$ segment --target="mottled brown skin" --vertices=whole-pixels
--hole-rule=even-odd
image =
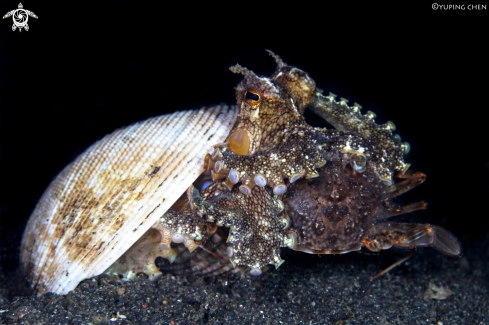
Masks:
[[[382,181],[388,185],[392,184],[392,174],[395,172],[405,173],[410,165],[403,162],[403,155],[408,153],[410,147],[407,142],[401,143],[400,135],[393,135],[392,133],[396,128],[394,123],[390,121],[382,125],[375,124],[375,114],[369,110],[365,115],[359,114],[361,106],[356,103],[350,107],[347,104],[348,100],[341,97],[339,101],[335,101],[336,95],[331,94],[324,96],[320,93],[316,93],[313,100],[308,108],[323,118],[337,129],[350,132],[370,141],[374,146],[375,153],[369,159],[374,169],[379,175]],[[333,143],[332,146],[337,145]]]
[[[350,157],[332,155],[330,163],[320,170],[320,177],[310,180],[302,180],[290,185],[288,192],[283,197],[286,214],[289,221],[289,229],[285,232],[296,239],[292,249],[315,254],[339,254],[359,250],[364,246],[368,249],[375,252],[393,247],[410,248],[421,246],[430,246],[450,256],[459,257],[462,253],[461,244],[455,236],[441,227],[422,224],[378,222],[392,216],[427,208],[425,201],[401,207],[391,204],[391,199],[421,184],[425,179],[424,174],[414,173],[406,180],[390,187],[383,184],[381,180],[369,164],[360,172],[354,168]]]
[[[308,180],[301,180],[291,185],[283,198],[284,205],[290,224],[289,229],[297,234],[297,244],[305,247],[313,252],[330,251],[350,251],[359,249],[381,207],[384,197],[384,186],[370,166],[362,173],[357,173],[346,159],[336,156],[324,167],[320,169],[320,177]]]
[[[237,130],[247,130],[251,137],[250,149],[248,154],[252,154],[261,148],[271,147],[278,148],[283,145],[283,141],[287,136],[287,131],[296,126],[307,126],[303,116],[305,108],[312,100],[316,89],[315,82],[303,71],[286,65],[280,58],[271,52],[269,52],[277,62],[277,68],[275,72],[270,78],[258,76],[252,71],[237,64],[229,69],[233,72],[243,74],[244,78],[236,88],[236,97],[240,112],[236,125],[231,132],[231,136]],[[246,96],[248,91],[259,96],[259,104]]]
[[[278,215],[283,208],[282,203],[273,197],[270,187],[254,187],[250,196],[240,192],[236,186],[231,190],[217,181],[204,190],[201,197],[196,189],[192,189],[191,206],[203,220],[210,220],[218,225],[224,225],[231,228],[227,242],[232,251],[229,257],[233,264],[246,266],[259,270],[272,263],[277,267],[283,262],[280,256],[280,247],[287,246],[288,240],[285,236],[286,220]]]

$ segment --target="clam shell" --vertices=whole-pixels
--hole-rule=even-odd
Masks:
[[[32,287],[40,294],[47,292],[65,294],[74,289],[80,281],[102,273],[141,237],[172,205],[203,171],[203,160],[206,153],[211,153],[215,144],[223,142],[230,131],[237,117],[239,109],[222,105],[196,111],[184,111],[149,119],[116,131],[94,144],[61,172],[49,186],[38,203],[28,222],[21,245],[21,264]]]

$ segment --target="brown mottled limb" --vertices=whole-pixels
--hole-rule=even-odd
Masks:
[[[358,153],[364,155],[369,163],[374,169],[379,176],[381,181],[388,185],[393,184],[393,174],[396,167],[394,166],[389,152],[381,147],[377,146],[374,142],[355,133],[349,131],[345,131],[318,129],[315,138],[319,144],[319,147],[326,156],[331,154],[344,153],[349,154]],[[410,166],[404,165],[406,169]]]
[[[351,107],[347,105],[348,100],[342,98],[338,101],[335,100],[335,95],[324,96],[317,92],[309,108],[324,119],[338,130],[347,131],[354,133],[371,142],[381,151],[386,153],[382,157],[386,160],[385,163],[392,173],[398,171],[403,173],[409,168],[409,164],[406,164],[403,159],[403,155],[409,151],[409,143],[401,143],[399,136],[393,134],[395,127],[394,123],[390,121],[384,124],[379,125],[375,123],[375,113],[368,111],[364,116],[360,112],[361,106],[355,103]]]
[[[273,188],[275,194],[280,195],[284,193],[286,189],[283,179],[288,178],[289,182],[293,182],[305,175],[306,178],[317,177],[316,167],[321,167],[326,162],[317,148],[316,141],[311,139],[307,129],[297,128],[292,130],[279,149],[272,149],[265,147],[259,150],[252,155],[238,155],[227,148],[226,144],[222,144],[218,146],[213,156],[206,156],[206,166],[213,166],[214,170],[218,178],[228,174],[227,179],[229,184],[235,184],[240,181],[243,183],[241,189],[244,194],[250,194],[250,190],[256,185],[262,187],[268,184]]]
[[[393,205],[386,201],[385,203],[384,201],[384,207],[385,211],[384,211],[378,215],[375,219],[382,219],[389,218],[393,216],[404,214],[420,210],[426,209],[428,204],[424,201],[422,201],[402,206],[394,205]]]
[[[169,210],[160,218],[155,228],[160,229],[168,229],[172,232],[165,237],[171,236],[173,238],[173,242],[181,242],[178,236],[182,236],[182,240],[186,238],[199,241],[203,239],[203,234],[201,228],[202,221],[195,218],[193,212],[189,209],[180,212],[179,211]]]
[[[287,224],[285,220],[277,215],[284,208],[281,202],[274,199],[270,189],[261,187],[254,187],[249,195],[245,195],[235,188],[230,192],[225,185],[214,183],[204,190],[201,195],[195,188],[189,188],[189,196],[192,209],[205,220],[214,222],[218,225],[222,225],[230,228],[229,236],[227,240],[230,260],[234,265],[242,265],[250,267],[253,274],[259,274],[266,265],[273,264],[277,267],[283,262],[280,257],[280,248],[288,245],[288,240],[284,235],[284,230]]]
[[[378,251],[388,249],[394,246],[402,248],[413,248],[421,246],[430,246],[449,256],[458,257],[462,256],[462,249],[461,244],[455,236],[446,230],[440,227],[427,224],[399,223],[381,223],[373,226],[370,230],[370,235],[364,241],[365,247],[372,251]]]
[[[384,211],[380,212],[374,219],[383,219],[398,215],[407,213],[419,210],[426,209],[428,204],[424,201],[422,201],[402,206],[396,205],[398,204],[394,204],[389,200],[400,195],[412,189],[421,184],[426,180],[426,176],[422,173],[418,172],[409,171],[403,175],[400,175],[400,173],[396,173],[396,176],[402,176],[402,178],[408,178],[403,181],[387,188],[385,195],[385,200],[383,203]]]
[[[400,178],[404,178],[405,180],[401,182],[396,184],[394,188],[389,192],[388,197],[391,198],[396,197],[414,188],[423,183],[426,179],[426,175],[420,172],[409,171],[402,175],[396,172],[395,176]]]
[[[230,191],[224,186],[216,182],[209,186],[203,191],[202,196],[196,188],[192,186],[187,191],[191,207],[194,212],[205,221],[214,222],[219,226],[223,226],[230,227],[235,224],[240,229],[248,229],[247,224],[248,220],[245,218],[245,214],[238,206],[238,202],[230,195]]]

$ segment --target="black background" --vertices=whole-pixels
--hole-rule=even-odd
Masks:
[[[377,114],[377,122],[394,121],[403,140],[411,143],[411,151],[406,158],[412,167],[427,174],[427,182],[402,198],[401,202],[428,201],[430,209],[396,219],[442,225],[462,239],[465,249],[471,249],[488,230],[489,158],[487,115],[489,82],[487,63],[488,10],[433,10],[430,4],[394,3],[383,5],[369,3],[334,5],[327,3],[301,1],[291,3],[227,2],[97,1],[31,1],[22,1],[24,8],[34,12],[40,19],[29,18],[30,31],[11,32],[12,18],[0,21],[0,235],[20,233],[43,191],[62,168],[84,151],[90,144],[116,129],[140,120],[174,111],[221,103],[235,104],[234,89],[241,77],[230,72],[227,67],[239,63],[259,74],[270,75],[276,66],[264,49],[269,49],[281,56],[285,62],[307,71],[320,88],[361,104],[364,112],[371,110]],[[1,1],[1,15],[18,7],[18,1]],[[18,248],[19,235],[10,243],[1,242],[4,249]],[[307,115],[312,125],[318,121]]]

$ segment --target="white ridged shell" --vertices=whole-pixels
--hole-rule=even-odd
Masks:
[[[67,294],[82,280],[102,273],[115,261],[162,216],[203,171],[203,161],[205,154],[213,151],[212,146],[224,141],[237,118],[238,110],[223,105],[197,111],[185,111],[150,119],[116,131],[96,143],[63,170],[50,185],[38,203],[25,230],[21,248],[21,264],[33,288],[40,294],[51,291],[60,294]]]

